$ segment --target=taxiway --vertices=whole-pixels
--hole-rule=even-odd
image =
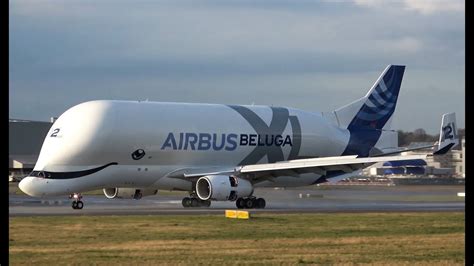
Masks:
[[[282,213],[313,212],[387,212],[410,211],[426,211],[430,212],[443,211],[464,211],[465,207],[464,198],[458,197],[456,193],[464,191],[464,186],[360,186],[353,187],[342,186],[330,186],[307,189],[273,189],[268,188],[255,190],[255,195],[266,199],[267,205],[265,209],[251,209],[251,213],[271,212]],[[210,208],[182,208],[181,203],[182,195],[160,195],[159,192],[157,196],[145,197],[139,200],[129,199],[109,199],[99,195],[84,195],[84,210],[73,210],[66,196],[39,199],[23,195],[10,194],[9,203],[9,210],[10,216],[63,215],[146,215],[187,214],[215,214],[222,213],[226,209],[235,209],[235,202],[213,202]]]

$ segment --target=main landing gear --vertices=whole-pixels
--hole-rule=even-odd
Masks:
[[[82,209],[84,205],[82,201],[81,202],[82,196],[80,193],[74,193],[69,196],[70,199],[73,199],[72,204],[72,208],[75,209]]]
[[[249,209],[256,208],[265,208],[266,204],[265,200],[262,198],[250,197],[248,198],[238,198],[236,202],[236,204],[237,208],[241,209],[245,208]]]
[[[202,200],[198,198],[194,197],[185,197],[184,199],[183,197],[182,203],[183,207],[187,208],[188,207],[210,207],[211,203],[211,201],[209,200]]]

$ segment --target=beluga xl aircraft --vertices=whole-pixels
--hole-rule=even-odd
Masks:
[[[459,142],[456,131],[455,113],[443,114],[439,141],[427,147],[433,147],[430,155],[402,155],[403,151],[414,150],[398,148],[397,132],[390,129],[392,117],[395,110],[405,66],[389,64],[365,96],[334,111],[319,113],[283,107],[157,102],[102,100],[85,102],[68,109],[55,121],[45,139],[37,162],[32,172],[20,182],[19,186],[22,191],[31,196],[70,195],[73,209],[83,209],[83,204],[81,193],[102,188],[106,198],[138,198],[156,194],[159,189],[188,191],[190,195],[182,200],[183,207],[209,207],[212,201],[236,201],[236,208],[265,208],[266,201],[254,194],[254,187],[289,187],[306,186],[345,178],[348,174],[378,162],[420,159],[445,153]]]

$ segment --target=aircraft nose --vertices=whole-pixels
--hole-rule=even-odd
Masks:
[[[19,186],[20,190],[30,196],[36,196],[36,193],[34,193],[33,182],[34,177],[28,176],[27,176],[20,181]]]

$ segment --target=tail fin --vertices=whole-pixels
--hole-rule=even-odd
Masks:
[[[369,91],[365,96],[351,103],[336,110],[335,113],[340,126],[343,127],[350,129],[349,130],[358,128],[367,129],[389,129],[392,115],[394,113],[404,72],[406,66],[396,65],[389,65],[386,68]]]
[[[455,113],[449,113],[443,115],[442,120],[440,131],[440,136],[438,144],[438,150],[432,154],[436,155],[441,155],[446,153],[453,147],[459,144],[459,139],[457,133],[456,120]]]

